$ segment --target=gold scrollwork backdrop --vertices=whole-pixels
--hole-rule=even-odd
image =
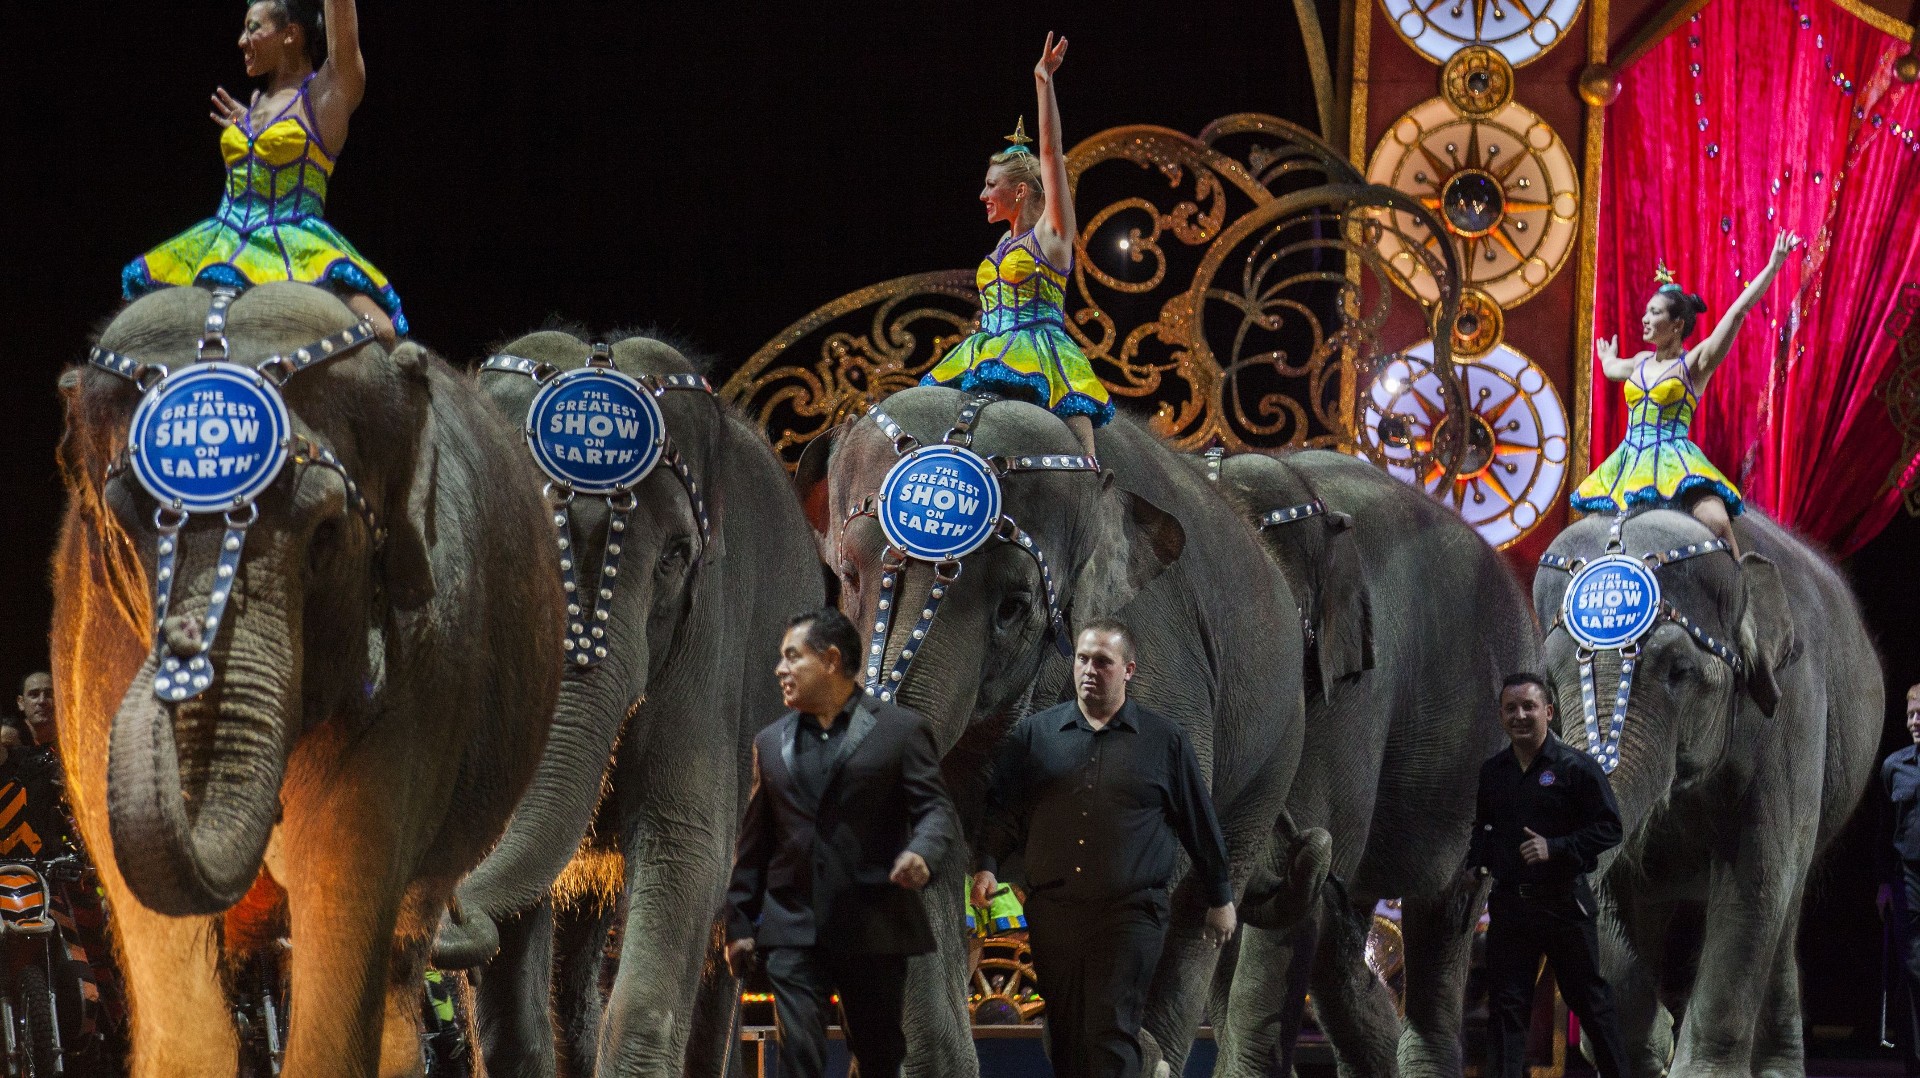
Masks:
[[[1449,343],[1460,300],[1458,259],[1452,246],[1421,243],[1442,227],[1417,199],[1367,181],[1339,153],[1305,129],[1275,117],[1243,112],[1216,120],[1196,136],[1147,125],[1108,129],[1073,147],[1066,161],[1081,219],[1067,299],[1067,326],[1120,404],[1184,450],[1220,445],[1232,450],[1319,445],[1370,454],[1371,442],[1356,431],[1357,405],[1376,370],[1414,342],[1432,336],[1448,406],[1465,414]],[[791,467],[809,440],[899,389],[912,385],[978,318],[972,272],[953,270],[892,279],[840,297],[794,323],[754,354],[721,391],[762,425]],[[1439,287],[1431,295],[1411,296],[1397,286],[1382,247],[1413,251]],[[1405,342],[1385,339],[1396,305],[1413,311],[1420,329],[1403,333]],[[1450,477],[1457,469],[1461,448],[1446,444],[1432,463]]]

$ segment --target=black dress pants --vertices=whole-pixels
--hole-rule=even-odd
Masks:
[[[1901,966],[1900,991],[1894,995],[1905,1005],[1898,1011],[1906,1017],[1904,1038],[1906,1074],[1920,1076],[1920,862],[1902,861],[1903,886],[1896,895],[1896,922]]]
[[[1026,902],[1030,945],[1045,1009],[1045,1027],[1049,1057],[1056,1078],[1138,1078],[1141,1072],[1141,1052],[1138,1038],[1147,992],[1162,951],[1168,923],[1168,892],[1158,889],[1099,904],[1063,901],[1040,891]]]
[[[1496,889],[1489,900],[1490,924],[1486,940],[1486,972],[1489,989],[1488,1078],[1525,1078],[1527,1041],[1541,956],[1549,959],[1562,996],[1579,1020],[1586,1035],[1591,1039],[1600,1078],[1626,1078],[1630,1073],[1623,1040],[1610,989],[1597,969],[1598,946],[1593,914],[1572,894],[1548,898],[1528,898],[1506,889]]]
[[[817,947],[773,947],[767,952],[766,965],[775,998],[781,1078],[819,1078],[825,1073],[831,996],[838,992],[843,1028],[859,1078],[897,1078],[906,1055],[903,1019],[907,956],[850,953],[839,948]]]

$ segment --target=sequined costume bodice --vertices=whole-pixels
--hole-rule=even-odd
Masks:
[[[1623,395],[1629,409],[1626,439],[1630,444],[1641,445],[1657,440],[1686,437],[1699,400],[1694,391],[1687,366],[1682,362],[1650,384],[1644,381],[1647,363],[1643,360],[1623,386]]]
[[[335,162],[313,129],[307,102],[311,75],[293,100],[272,120],[256,130],[249,115],[223,130],[219,147],[227,168],[225,193],[215,219],[243,233],[269,225],[286,224],[324,214],[327,187]]]
[[[1052,322],[1064,325],[1064,296],[1065,274],[1051,265],[1040,251],[1033,230],[1015,236],[1010,234],[981,262],[976,272],[976,281],[981,303],[981,331],[989,333],[1002,333],[1039,322]]]

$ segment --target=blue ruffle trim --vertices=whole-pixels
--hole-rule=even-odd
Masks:
[[[1052,391],[1047,379],[1043,374],[1021,374],[998,359],[989,359],[964,372],[957,381],[941,382],[928,373],[921,381],[921,385],[946,385],[967,392],[983,391],[996,392],[1045,407]],[[1111,402],[1103,402],[1077,390],[1068,392],[1051,411],[1063,419],[1069,416],[1080,415],[1089,417],[1096,427],[1103,426],[1113,419],[1115,410]]]
[[[1625,498],[1628,511],[1638,508],[1678,508],[1695,489],[1706,488],[1728,505],[1729,516],[1739,516],[1744,510],[1743,498],[1726,484],[1707,476],[1689,475],[1681,480],[1671,498],[1663,497],[1656,487],[1647,487],[1627,492]],[[1570,499],[1573,508],[1586,513],[1617,513],[1621,511],[1619,504],[1611,497],[1582,497],[1576,494]]]
[[[393,321],[396,333],[401,336],[409,335],[408,321],[402,312],[399,298],[391,287],[382,288],[375,286],[370,277],[349,261],[341,260],[329,267],[323,279],[345,290],[366,295],[384,310]],[[240,272],[229,265],[222,263],[205,268],[196,276],[196,284],[205,284],[243,291],[253,285]],[[123,299],[130,301],[157,289],[147,273],[143,259],[136,259],[123,269],[121,277]]]

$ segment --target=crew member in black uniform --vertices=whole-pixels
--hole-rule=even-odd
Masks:
[[[1002,862],[1024,843],[1029,941],[1043,998],[1050,1059],[1058,1078],[1136,1078],[1142,1069],[1138,1035],[1148,987],[1162,951],[1169,920],[1169,887],[1176,869],[1176,845],[1184,847],[1193,862],[1192,877],[1207,905],[1203,935],[1218,947],[1236,930],[1226,849],[1200,769],[1184,732],[1176,724],[1126,698],[1136,667],[1132,635],[1124,623],[1106,618],[1088,623],[1078,636],[1073,664],[1077,698],[1032,715],[1011,732],[996,757],[972,898],[975,906],[986,906]]]
[[[824,1074],[830,997],[837,991],[849,1048],[861,1075],[882,1078],[898,1075],[906,1054],[903,1019],[907,957],[936,950],[919,891],[960,833],[940,776],[940,753],[922,716],[863,694],[856,676],[863,651],[857,633],[842,613],[829,607],[799,615],[788,625],[776,674],[789,711],[754,738],[753,781],[726,900],[729,967],[742,978],[759,950],[775,994],[783,1078],[817,1078]]]
[[[1920,1076],[1920,812],[1915,811],[1920,805],[1920,683],[1909,688],[1906,698],[1906,728],[1914,743],[1893,752],[1881,765],[1882,786],[1888,799],[1884,827],[1886,834],[1881,861],[1885,884],[1879,904],[1883,918],[1891,916],[1900,964],[1903,1003],[1906,1074]]]
[[[1590,756],[1565,744],[1550,731],[1555,712],[1546,683],[1537,674],[1521,673],[1507,677],[1500,696],[1501,720],[1512,745],[1486,761],[1481,770],[1468,871],[1495,880],[1488,904],[1491,921],[1486,940],[1486,971],[1489,990],[1488,1075],[1492,1078],[1524,1078],[1526,1045],[1541,955],[1549,959],[1561,993],[1593,1042],[1600,1078],[1628,1078],[1627,1058],[1609,987],[1598,971],[1594,898],[1586,874],[1596,867],[1598,855],[1622,841],[1622,826],[1607,776]]]

